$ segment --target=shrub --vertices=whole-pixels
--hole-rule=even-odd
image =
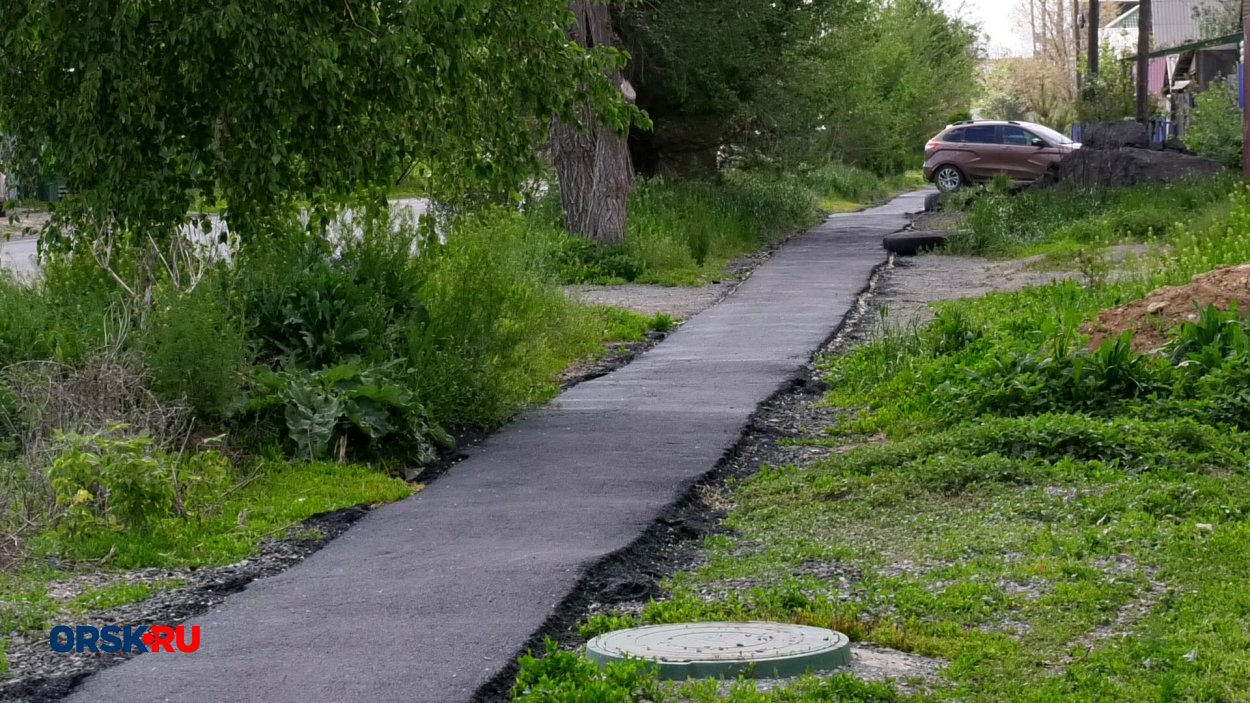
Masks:
[[[156,450],[149,439],[143,435],[124,436],[122,427],[115,427],[109,432],[90,436],[63,435],[65,446],[53,461],[48,471],[59,511],[54,523],[67,544],[73,545],[101,531],[145,532],[166,518],[176,516],[184,520],[199,519],[216,503],[229,475],[229,467],[224,458],[214,453],[173,456]]]
[[[325,457],[333,445],[337,446],[339,458],[345,458],[349,440],[354,448],[362,440],[372,447],[385,438],[397,440],[391,451],[405,449],[415,463],[426,463],[435,458],[435,446],[450,447],[454,441],[432,419],[411,391],[410,372],[400,368],[401,359],[383,366],[364,367],[359,364],[344,364],[313,372],[301,370],[262,373],[259,379],[261,393],[245,408],[252,413],[281,412],[287,436],[297,447],[298,455],[309,462]]]
[[[602,670],[594,663],[576,653],[561,651],[553,641],[547,640],[545,657],[537,658],[528,654],[520,658],[520,669],[511,697],[518,703],[639,703],[662,700],[661,688],[651,666],[639,661],[613,662]]]
[[[400,355],[406,358],[415,395],[436,421],[445,426],[494,428],[528,405],[551,397],[557,390],[556,379],[571,361],[597,352],[600,348],[599,331],[592,312],[573,303],[554,283],[548,262],[555,244],[541,231],[534,231],[526,221],[509,213],[496,212],[465,223],[448,234],[446,244],[427,249],[418,262],[419,290],[423,315],[410,316],[402,332]]]
[[[1236,82],[1215,81],[1209,89],[1196,97],[1196,106],[1191,114],[1189,127],[1185,135],[1185,142],[1196,153],[1216,160],[1233,169],[1241,170],[1244,137],[1242,113],[1238,103]]]
[[[223,420],[240,400],[243,375],[252,363],[254,356],[240,317],[233,309],[223,292],[220,280],[214,280],[212,285],[202,286],[190,295],[164,290],[154,303],[146,333],[140,337],[152,381],[152,390],[162,397],[179,401],[185,399],[202,421],[217,422]]]

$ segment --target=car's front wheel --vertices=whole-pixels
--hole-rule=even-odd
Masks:
[[[966,185],[964,177],[957,167],[947,165],[939,168],[934,175],[934,181],[938,188],[943,192],[953,192],[960,189]]]

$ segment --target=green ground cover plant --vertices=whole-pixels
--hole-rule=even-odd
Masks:
[[[1232,178],[1217,178],[1203,181],[1115,188],[1087,189],[1064,186],[1042,189],[1031,189],[1020,194],[990,193],[977,198],[967,216],[961,235],[952,239],[948,246],[951,253],[1003,257],[1051,254],[1061,263],[1070,263],[1076,251],[1125,243],[1144,243],[1168,238],[1180,224],[1198,228],[1227,216],[1228,196],[1234,185]]]
[[[639,624],[728,619],[764,619],[832,627],[857,640],[939,659],[945,665],[935,680],[868,685],[841,675],[763,691],[744,681],[727,694],[713,682],[663,687],[655,700],[815,701],[1238,701],[1249,687],[1245,618],[1250,598],[1238,575],[1250,564],[1250,413],[1250,324],[1244,311],[1205,308],[1173,330],[1162,354],[1140,354],[1122,336],[1088,350],[1079,327],[1102,309],[1137,299],[1158,286],[1181,283],[1220,264],[1250,262],[1250,204],[1244,189],[1236,189],[1220,217],[1173,225],[1161,240],[1170,250],[1143,274],[1086,287],[1074,281],[940,305],[935,321],[917,329],[883,325],[873,341],[822,362],[832,390],[826,402],[840,411],[838,423],[799,442],[826,455],[798,466],[771,466],[734,488],[726,531],[706,539],[706,563],[669,580],[666,596],[633,613],[599,615],[582,624],[583,637]]]

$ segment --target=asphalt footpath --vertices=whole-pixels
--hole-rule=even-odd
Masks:
[[[144,654],[86,679],[69,700],[87,703],[166,701],[187,702],[343,703],[348,701],[462,703],[512,661],[594,563],[630,545],[736,443],[757,406],[794,378],[850,311],[874,269],[886,259],[881,237],[903,227],[906,213],[922,210],[925,192],[915,192],[875,209],[835,217],[784,245],[726,300],[693,318],[662,343],[614,373],[573,387],[549,405],[528,413],[469,452],[469,457],[411,499],[375,510],[340,537],[288,572],[257,581],[193,623],[201,626],[202,646],[196,654]]]

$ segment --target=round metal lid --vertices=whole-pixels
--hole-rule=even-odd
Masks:
[[[611,632],[592,639],[587,646],[588,657],[601,665],[628,658],[645,660],[658,666],[662,678],[683,680],[689,678],[730,678],[745,674],[757,678],[784,678],[848,666],[851,660],[849,638],[832,630],[806,626],[763,622],[712,622],[651,626]]]

